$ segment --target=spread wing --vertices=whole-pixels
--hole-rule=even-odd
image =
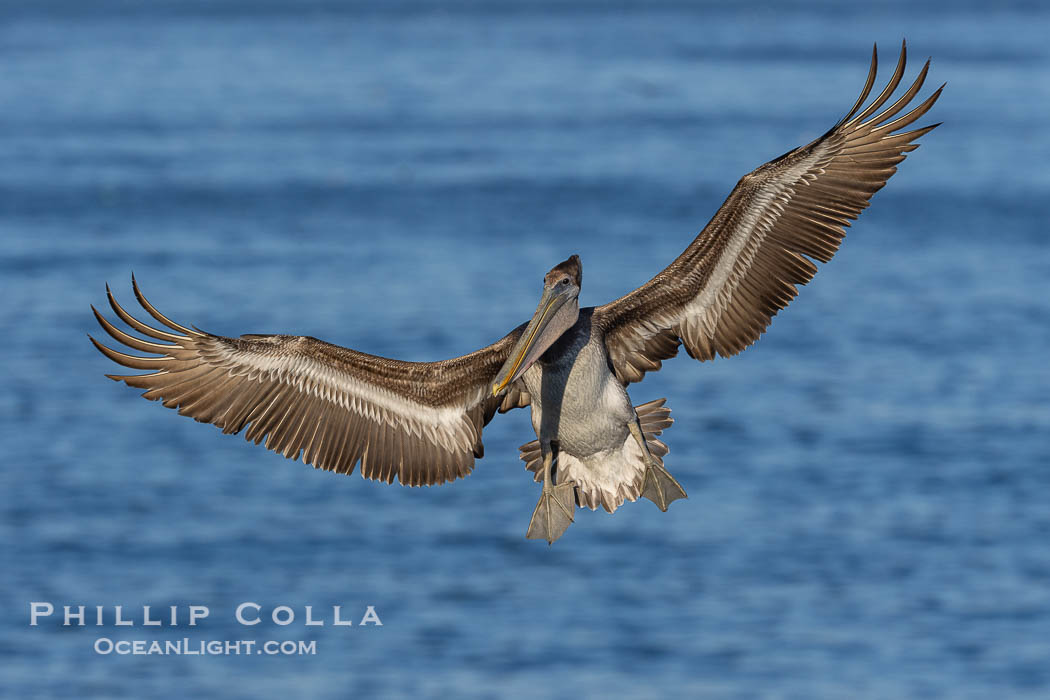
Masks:
[[[123,345],[157,357],[136,356],[113,350],[91,339],[102,353],[122,366],[151,373],[127,376],[106,375],[147,392],[142,395],[201,422],[213,423],[227,433],[245,432],[245,438],[290,458],[338,473],[350,474],[359,461],[363,477],[408,485],[438,484],[470,474],[476,457],[483,456],[482,429],[498,409],[501,413],[530,402],[523,386],[516,384],[502,398],[491,397],[491,383],[525,326],[519,327],[498,342],[465,356],[439,362],[406,362],[369,355],[304,336],[254,335],[228,338],[184,327],[166,318],[144,298],[133,278],[133,289],[140,304],[155,320],[175,332],[158,330],[134,318],[115,301],[107,285],[107,295],[113,311],[132,328],[151,339],[147,341],[120,330],[92,308],[103,329]]]
[[[940,95],[943,85],[919,105],[899,116],[922,88],[929,66],[928,60],[912,85],[897,100],[883,109],[899,85],[905,69],[906,48],[903,44],[897,67],[885,90],[861,111],[875,81],[877,58],[874,49],[869,74],[861,96],[843,119],[821,137],[766,164],[742,178],[712,220],[677,259],[642,287],[596,310],[594,317],[604,330],[611,360],[618,378],[625,383],[640,381],[646,372],[658,369],[662,360],[675,356],[680,342],[691,356],[701,361],[734,355],[755,342],[769,325],[773,316],[797,295],[797,286],[807,283],[818,270],[812,260],[828,262],[838,249],[850,221],[856,218],[905,158],[905,154],[919,147],[914,141],[938,125],[901,132],[927,112]]]

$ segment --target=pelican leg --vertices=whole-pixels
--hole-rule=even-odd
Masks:
[[[655,503],[665,513],[669,504],[675,500],[687,497],[685,491],[677,481],[660,463],[650,452],[637,418],[629,424],[630,431],[640,446],[647,465],[641,495]]]
[[[550,545],[563,534],[574,520],[575,498],[574,483],[553,485],[552,473],[553,451],[549,443],[544,444],[541,440],[543,455],[543,488],[541,496],[532,516],[526,535],[527,539],[546,539]]]

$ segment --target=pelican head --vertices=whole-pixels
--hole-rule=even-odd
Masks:
[[[535,313],[512,352],[496,377],[492,387],[493,396],[498,395],[510,384],[516,380],[560,337],[576,323],[579,315],[578,297],[582,281],[582,266],[578,255],[573,256],[555,266],[545,275],[542,296]]]

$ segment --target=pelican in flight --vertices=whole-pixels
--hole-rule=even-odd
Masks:
[[[519,448],[521,457],[543,487],[525,537],[553,542],[573,523],[576,505],[612,512],[625,502],[648,497],[662,510],[687,494],[663,464],[669,448],[657,437],[673,422],[663,399],[634,406],[625,388],[685,348],[690,357],[703,361],[732,356],[750,346],[817,271],[814,261],[827,262],[835,255],[849,225],[933,125],[904,131],[935,104],[943,85],[917,106],[909,107],[923,85],[929,60],[909,88],[889,105],[905,71],[906,48],[903,44],[894,74],[879,95],[864,108],[876,78],[876,50],[861,95],[845,116],[822,136],[759,167],[741,179],[716,214],[680,256],[643,286],[603,306],[579,308],[583,266],[575,254],[552,268],[544,277],[540,301],[532,318],[492,344],[462,357],[434,362],[409,362],[370,355],[305,336],[251,334],[227,338],[175,323],[149,304],[132,277],[133,292],[143,308],[164,330],[142,322],[119,305],[106,285],[112,312],[147,340],[120,330],[92,307],[103,330],[125,346],[150,356],[122,353],[91,339],[97,349],[119,365],[149,373],[109,377],[145,391],[144,397],[231,434],[243,431],[246,439],[318,468],[349,475],[359,463],[362,477],[413,486],[440,484],[467,476],[483,453],[482,428],[498,413],[529,405],[537,439]]]

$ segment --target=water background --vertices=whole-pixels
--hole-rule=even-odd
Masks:
[[[5,2],[0,5],[0,331],[1,691],[13,697],[356,697],[657,696],[824,698],[1046,697],[1050,691],[1050,251],[1048,247],[1050,8],[1038,2],[740,3],[628,2]],[[666,395],[674,416],[668,465],[690,495],[663,514],[645,500],[610,515],[585,512],[553,548],[523,538],[538,492],[515,449],[533,437],[526,410],[499,417],[485,430],[486,455],[470,478],[442,488],[408,490],[312,470],[144,401],[101,375],[115,369],[86,342],[107,283],[129,304],[132,270],[153,302],[176,320],[219,333],[303,333],[373,353],[423,361],[459,355],[491,342],[532,314],[544,271],[573,252],[584,259],[583,304],[600,304],[640,285],[682,251],[744,172],[824,132],[855,99],[877,40],[889,73],[902,35],[913,49],[909,77],[932,55],[931,86],[949,85],[925,123],[943,120],[858,222],[841,250],[754,348],[735,358],[700,365],[683,356],[630,390],[636,404]],[[212,615],[198,628],[28,626],[29,601],[114,606],[209,605]],[[97,656],[94,639],[178,639],[314,639],[317,656]],[[237,625],[232,610],[241,601],[293,606],[300,618],[290,627]],[[332,627],[332,604],[356,618],[374,604],[383,627]],[[330,619],[324,627],[301,625],[306,604]]]

